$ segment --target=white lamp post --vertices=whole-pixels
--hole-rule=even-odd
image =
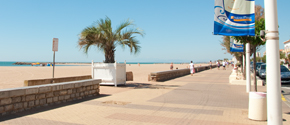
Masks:
[[[280,57],[279,52],[279,43],[278,26],[277,5],[277,0],[266,0],[264,1],[265,7],[265,16],[266,38],[266,51],[267,51],[266,55],[267,69],[266,68],[267,76],[266,78],[267,82],[267,115],[268,125],[282,125],[282,110],[281,106],[282,106],[281,94],[280,65],[279,61]]]

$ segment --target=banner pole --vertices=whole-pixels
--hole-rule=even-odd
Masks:
[[[52,77],[54,80],[54,74],[55,68],[55,51],[52,52],[54,52],[53,55],[53,73]],[[53,83],[54,81],[53,79]]]
[[[248,94],[251,90],[251,80],[250,65],[250,43],[246,43],[246,82],[247,86],[246,84],[247,88],[247,89]],[[255,68],[254,69],[255,71]]]
[[[278,22],[277,9],[277,0],[264,0],[265,8],[265,19],[266,41],[266,60],[267,66],[266,70],[267,74],[266,76],[267,92],[267,124],[270,125],[282,125],[282,109],[281,90],[281,86],[280,65],[279,44]]]

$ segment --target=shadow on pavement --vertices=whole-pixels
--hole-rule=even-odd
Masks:
[[[164,89],[172,87],[181,87],[178,85],[163,85],[157,84],[141,83],[128,83],[125,85],[119,85],[118,87],[124,88],[128,88],[141,89]]]
[[[105,94],[101,94],[97,96],[87,97],[83,99],[76,100],[70,101],[62,102],[58,104],[50,104],[46,106],[35,107],[35,108],[30,109],[15,113],[7,114],[3,116],[0,117],[0,122],[8,120],[17,118],[29,115],[38,113],[50,110],[59,108],[71,105],[76,104],[83,102],[84,102],[99,98],[110,96],[111,95]]]

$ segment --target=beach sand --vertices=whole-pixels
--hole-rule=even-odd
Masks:
[[[24,80],[51,78],[52,78],[53,67],[31,67],[27,66],[29,67],[0,67],[0,89],[15,88],[24,86]],[[132,70],[133,74],[133,81],[128,81],[128,83],[150,83],[148,80],[148,74],[151,72],[162,71],[169,70],[170,66],[170,64],[140,64],[140,66],[137,65],[139,64],[127,64],[126,68],[127,72]],[[80,76],[85,75],[91,75],[91,65],[86,65],[88,66],[56,66],[55,69],[55,78],[62,77]],[[174,68],[175,70],[177,66],[178,68],[179,69],[183,69],[188,67],[190,65],[186,64],[174,64]],[[195,64],[195,67],[200,66],[208,65],[210,64]]]

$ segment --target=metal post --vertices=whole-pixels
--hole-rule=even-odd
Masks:
[[[246,82],[247,92],[250,92],[251,90],[251,80],[250,65],[250,43],[246,43]]]
[[[118,71],[117,67],[117,63],[116,59],[114,65],[115,71],[115,75],[114,73],[115,79],[114,78],[115,87],[117,87],[117,69]]]
[[[245,62],[244,64],[245,60],[244,62],[245,58],[246,60],[245,55],[243,55],[243,68],[245,67]],[[243,69],[242,69],[242,70],[243,70]]]
[[[54,52],[53,57],[53,74],[52,78],[54,79],[54,75],[55,67],[55,51],[52,52]]]
[[[265,7],[265,16],[266,38],[266,52],[267,59],[266,57],[267,66],[266,70],[267,74],[266,76],[267,90],[267,117],[268,125],[282,125],[282,114],[281,89],[280,70],[280,66],[279,59],[280,61],[279,48],[279,43],[278,26],[277,5],[277,0],[266,0],[264,1]]]
[[[92,59],[91,67],[92,71],[91,69],[91,76],[93,80],[94,78],[94,61]]]

